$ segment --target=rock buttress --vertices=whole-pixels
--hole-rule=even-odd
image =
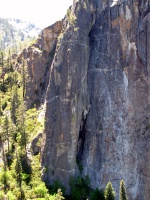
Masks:
[[[50,68],[55,52],[56,47],[57,39],[61,31],[62,26],[61,23],[63,22],[59,21],[54,24],[44,29],[41,33],[36,41],[31,45],[27,48],[23,49],[23,50],[20,54],[16,56],[16,63],[14,63],[17,70],[20,71],[24,61],[28,76],[27,77],[26,90],[25,99],[27,103],[27,107],[29,108],[35,105],[39,107],[42,102],[43,104],[47,86],[49,81],[49,74]]]
[[[65,27],[51,67],[50,76],[50,80],[47,92],[46,113],[45,132],[43,138],[42,160],[43,172],[43,178],[49,185],[58,178],[63,184],[68,185],[70,176],[79,174],[78,163],[80,162],[83,168],[83,175],[88,174],[91,180],[91,186],[94,187],[104,188],[108,181],[112,182],[118,197],[119,191],[119,183],[122,178],[126,182],[129,199],[144,200],[150,200],[150,170],[149,166],[150,158],[150,89],[150,40],[149,36],[150,30],[150,13],[148,0],[126,1],[116,1],[112,2],[92,0],[88,1],[74,1],[72,9],[64,21]]]

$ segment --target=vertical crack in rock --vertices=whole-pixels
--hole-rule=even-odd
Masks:
[[[81,167],[80,165],[82,161],[82,159],[84,148],[85,141],[86,135],[86,123],[88,115],[88,112],[85,116],[83,111],[82,113],[82,117],[80,125],[79,136],[77,146],[77,150],[76,161],[78,165],[80,171],[80,167]]]
[[[41,103],[43,104],[45,99],[46,91],[46,90],[48,86],[50,76],[49,78],[49,76],[51,64],[52,64],[56,49],[56,45],[55,43],[52,49],[49,53],[48,56],[48,60],[46,64],[45,69],[44,76],[40,84],[41,90]]]

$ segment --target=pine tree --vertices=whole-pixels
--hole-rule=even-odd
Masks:
[[[115,200],[115,192],[113,186],[112,188],[112,184],[113,183],[109,182],[108,183],[106,186],[106,188],[104,194],[106,200]]]
[[[4,115],[3,114],[2,107],[2,95],[0,93],[0,116]]]
[[[11,108],[10,112],[11,110],[11,117],[14,124],[16,124],[17,120],[17,118],[16,114],[20,104],[20,101],[18,91],[18,87],[19,86],[15,85],[12,91],[11,107]],[[16,75],[17,76],[16,74],[15,74],[14,81],[16,84],[16,80],[15,79],[17,79]]]
[[[20,157],[18,154],[17,149],[16,152],[16,163],[15,167],[16,175],[16,180],[18,185],[20,189],[20,199],[19,197],[20,200],[24,199],[24,193],[22,187],[22,169]]]
[[[22,170],[20,158],[18,155],[18,153],[16,150],[16,166],[15,164],[16,178],[17,182],[21,190],[22,184],[22,175],[21,177]]]
[[[121,180],[120,183],[120,200],[128,200],[126,192],[125,184],[123,180]]]
[[[21,61],[23,62],[22,67],[21,73],[22,79],[22,83],[23,91],[22,89],[23,95],[23,99],[25,96],[26,91],[27,77],[27,68],[25,64],[25,60]]]
[[[2,152],[0,153],[2,153],[3,167],[3,181],[2,181],[4,185],[4,190],[6,193],[6,189],[7,187],[6,184],[7,186],[6,182],[7,184],[6,173],[7,169],[6,164],[7,164],[6,157],[5,144],[6,138],[5,134],[3,130],[3,127],[1,127],[0,132],[0,143]],[[3,125],[3,121],[4,120],[0,119],[0,124]]]
[[[24,102],[23,99],[17,111],[17,123],[18,133],[20,133],[20,146],[23,151],[22,147],[23,149],[24,147],[24,149],[26,153],[27,138],[26,127],[25,123],[26,119],[26,107]]]
[[[4,136],[6,141],[7,139],[7,143],[8,151],[9,153],[10,147],[10,137],[9,130],[10,132],[9,127],[9,119],[7,115],[6,115],[3,122],[3,138]]]
[[[4,84],[5,71],[4,66],[4,53],[5,52],[1,51],[0,56],[0,66],[2,70],[1,79],[2,77],[2,91],[4,92],[5,91]]]

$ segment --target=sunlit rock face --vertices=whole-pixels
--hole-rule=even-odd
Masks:
[[[61,38],[57,46],[50,72],[50,79],[47,91],[45,131],[43,135],[42,160],[43,172],[43,179],[50,185],[54,180],[59,179],[64,185],[68,185],[70,176],[77,176],[79,173],[79,163],[83,168],[82,175],[89,175],[92,188],[104,188],[108,181],[112,182],[118,197],[119,193],[119,183],[122,178],[125,182],[129,199],[136,200],[150,200],[150,114],[150,18],[150,7],[148,0],[127,0],[115,1],[110,3],[102,0],[94,0],[86,1],[80,0],[74,2],[70,14],[64,19]]]
[[[50,68],[55,52],[56,47],[57,39],[61,31],[62,26],[61,23],[63,22],[59,21],[54,24],[44,29],[39,36],[37,40],[33,41],[33,45],[32,43],[28,48],[23,49],[23,50],[20,54],[16,56],[16,62],[15,67],[20,71],[24,62],[25,68],[25,70],[28,75],[26,77],[26,90],[25,99],[27,103],[27,107],[29,108],[33,106],[35,106],[39,107],[40,104],[44,102],[44,100],[45,94],[49,79],[49,74]]]

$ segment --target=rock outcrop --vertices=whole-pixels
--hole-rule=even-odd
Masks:
[[[91,180],[91,187],[104,188],[108,181],[112,182],[118,196],[119,193],[119,183],[122,178],[126,182],[128,197],[133,200],[150,200],[150,101],[150,5],[148,0],[121,0],[117,1],[95,0],[84,1],[79,0],[74,2],[70,12],[67,13],[67,17],[63,22],[63,32],[52,63],[50,71],[50,79],[47,92],[46,103],[46,112],[45,133],[43,134],[42,165],[45,170],[43,173],[43,180],[50,184],[56,179],[61,180],[67,186],[70,176],[75,176],[79,174],[78,163],[82,164],[83,170],[82,175],[88,174]]]
[[[42,31],[37,40],[34,41],[29,47],[24,49],[20,54],[15,56],[16,63],[15,66],[18,70],[21,70],[24,61],[28,77],[27,75],[26,88],[26,92],[25,99],[27,103],[27,107],[29,108],[36,104],[37,108],[40,104],[44,102],[44,100],[45,94],[49,79],[49,71],[55,52],[57,40],[62,28],[62,23],[63,22],[59,21],[54,24],[53,25],[46,28]]]
[[[41,148],[40,141],[42,137],[42,133],[40,133],[34,138],[33,139],[31,143],[31,147],[33,155],[36,155],[40,153]]]

